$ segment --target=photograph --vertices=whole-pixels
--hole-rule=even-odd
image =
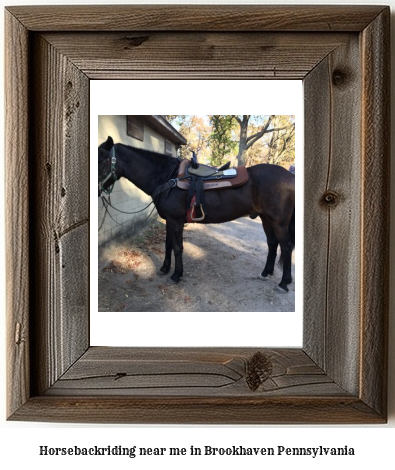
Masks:
[[[98,309],[102,312],[142,312],[146,311],[215,312],[295,312],[295,115],[274,115],[98,115],[98,122],[98,202]]]

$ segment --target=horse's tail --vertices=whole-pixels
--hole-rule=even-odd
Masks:
[[[292,244],[292,251],[295,247],[295,207],[294,209],[289,224],[288,229]],[[283,261],[282,259],[282,255],[280,255],[279,263],[281,266]]]

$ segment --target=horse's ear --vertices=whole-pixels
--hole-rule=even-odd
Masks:
[[[111,136],[108,136],[107,140],[98,147],[104,149],[110,151],[114,145],[114,144],[113,140]]]

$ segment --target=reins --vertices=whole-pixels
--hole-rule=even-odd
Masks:
[[[110,212],[109,213],[108,207],[110,207],[115,210],[121,213],[128,214],[130,215],[140,213],[144,211],[152,204],[153,204],[153,200],[146,206],[142,209],[137,211],[129,212],[122,211],[117,208],[111,204],[110,197],[108,200],[104,197],[106,196],[101,196],[103,205],[104,209],[105,207],[105,212],[102,221],[98,230],[100,232],[101,229],[104,223],[106,215],[108,214],[108,215],[117,225],[122,226],[126,225],[126,223],[120,223],[114,219]],[[155,207],[154,206],[152,210],[150,213],[144,221],[144,223],[147,221],[152,214],[155,209]]]

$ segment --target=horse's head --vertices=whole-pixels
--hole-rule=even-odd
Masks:
[[[113,186],[117,178],[116,171],[116,162],[114,144],[112,137],[109,136],[107,140],[99,146],[98,151],[98,183],[99,189],[98,193],[99,197],[103,191],[107,191],[111,186]]]

